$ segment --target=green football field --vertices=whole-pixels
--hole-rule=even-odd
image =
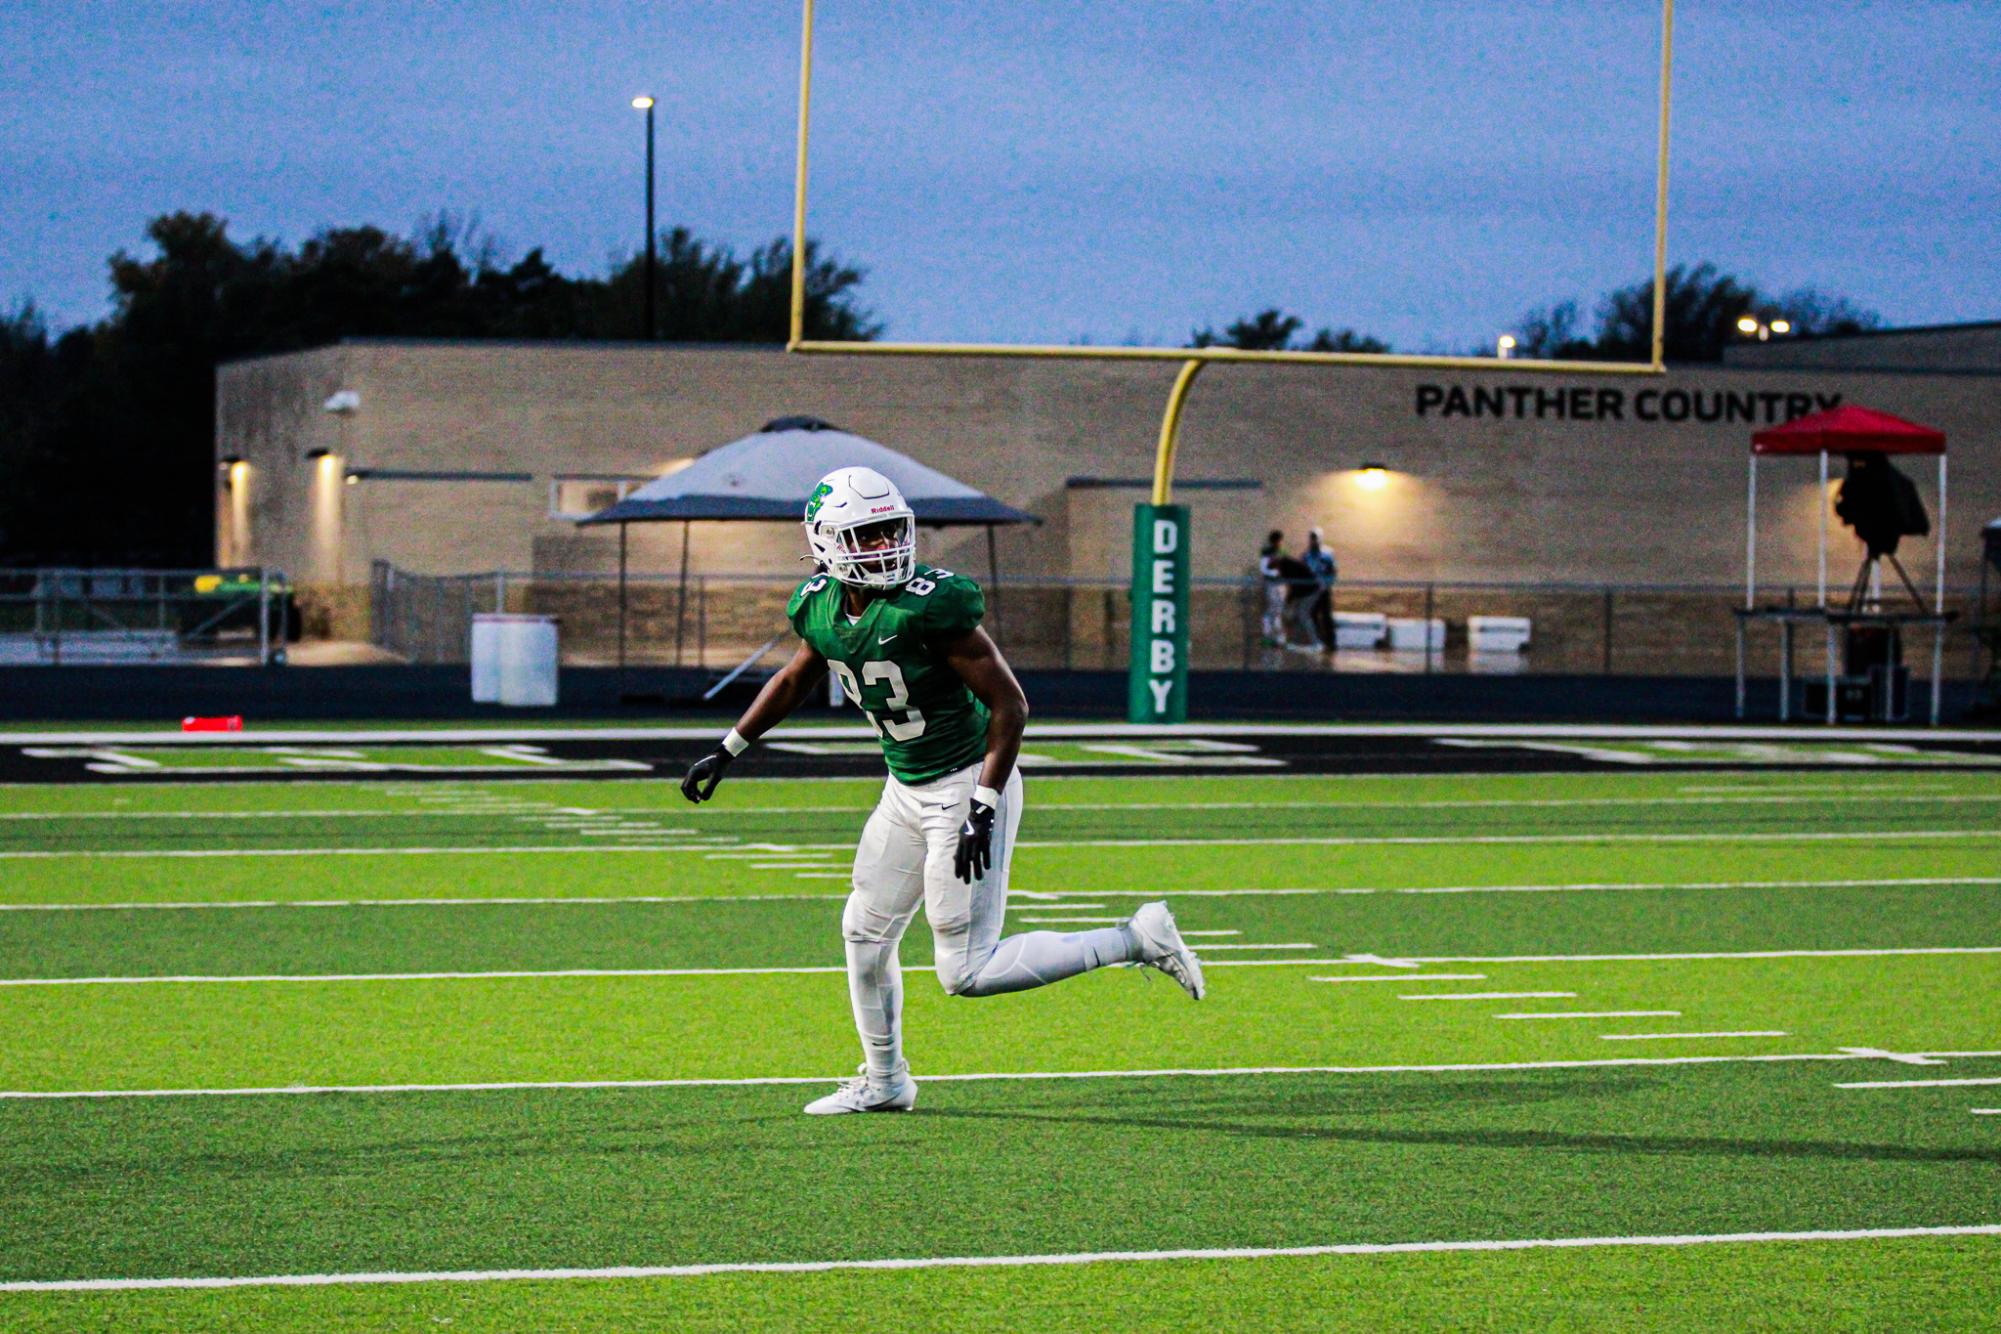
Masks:
[[[459,778],[0,785],[0,1328],[11,1330],[1242,1328],[1970,1327],[2001,1310],[2001,772],[1858,769],[1369,777],[1029,777],[1009,929],[1084,929],[1166,896],[1209,968],[1210,998],[1195,1004],[1157,973],[1113,968],[1035,992],[973,1001],[941,993],[921,918],[905,945],[907,1046],[922,1092],[915,1115],[806,1119],[798,1108],[856,1065],[837,928],[853,843],[878,783],[757,779],[750,764],[698,810],[662,781]]]

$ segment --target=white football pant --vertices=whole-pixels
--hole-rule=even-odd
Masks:
[[[1023,805],[1020,773],[1011,774],[997,808],[990,869],[969,885],[956,877],[954,863],[959,834],[983,765],[978,763],[929,783],[908,786],[891,776],[865,828],[853,862],[853,889],[842,916],[851,998],[870,1080],[885,1083],[905,1068],[901,1046],[902,986],[897,946],[920,904],[924,905],[934,936],[935,970],[944,989],[955,996],[985,996],[1029,989],[1137,956],[1133,937],[1123,925],[1075,933],[1035,931],[1002,938],[1008,870]]]

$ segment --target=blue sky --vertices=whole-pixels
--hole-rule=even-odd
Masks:
[[[820,0],[811,230],[871,272],[862,294],[898,339],[1183,342],[1191,328],[1273,305],[1422,351],[1484,344],[1528,307],[1637,280],[1649,268],[1658,10],[1651,0],[1259,3]],[[789,230],[799,17],[795,3],[140,3],[13,0],[0,11],[0,304],[32,296],[59,327],[103,315],[109,252],[142,248],[146,218],[177,207],[222,213],[238,234],[296,242],[325,225],[371,222],[402,232],[441,208],[475,216],[512,256],[538,243],[565,272],[595,272],[640,244],[642,121],[626,103],[642,90],[660,98],[661,217],[745,249]],[[1772,291],[1808,284],[1862,301],[1898,325],[2001,318],[2001,4],[1680,0],[1670,256],[1712,260]]]

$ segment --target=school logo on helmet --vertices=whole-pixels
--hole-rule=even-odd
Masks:
[[[805,521],[810,523],[816,518],[825,500],[833,492],[833,488],[827,481],[822,481],[810,495],[806,504],[804,514]]]

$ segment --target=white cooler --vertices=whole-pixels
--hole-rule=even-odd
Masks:
[[[1446,625],[1444,618],[1393,618],[1388,621],[1387,628],[1389,647],[1394,650],[1441,651],[1445,645]]]
[[[1350,613],[1336,612],[1333,616],[1336,649],[1373,649],[1381,646],[1388,632],[1387,616],[1377,613]]]
[[[558,702],[559,639],[556,616],[513,614],[476,614],[472,631],[472,698],[477,702],[493,702],[512,707],[550,707]]]
[[[1528,647],[1531,636],[1531,619],[1524,617],[1502,616],[1473,616],[1468,618],[1468,650],[1477,653],[1520,653]]]

